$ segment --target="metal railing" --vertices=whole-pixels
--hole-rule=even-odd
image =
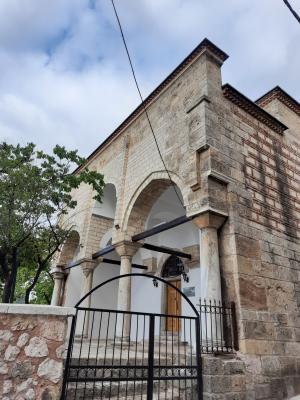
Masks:
[[[200,348],[202,354],[229,354],[239,350],[237,324],[235,303],[231,302],[228,306],[224,303],[209,300],[209,301],[199,299],[200,334]]]

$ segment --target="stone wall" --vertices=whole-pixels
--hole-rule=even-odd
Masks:
[[[244,171],[244,182],[240,185],[229,184],[229,218],[221,229],[220,236],[220,248],[223,298],[228,301],[235,299],[238,311],[240,350],[240,356],[249,367],[248,386],[262,392],[255,393],[256,399],[288,399],[300,393],[300,376],[299,359],[300,355],[299,284],[300,257],[299,252],[300,237],[299,222],[299,199],[300,155],[295,138],[295,124],[290,125],[292,119],[286,119],[282,115],[281,121],[292,128],[280,134],[253,119],[249,113],[228,101],[226,105],[226,121],[219,120],[227,136],[232,139],[226,143],[232,147],[232,141],[243,143],[244,161],[238,167]],[[300,118],[294,114],[293,119],[298,118],[298,136],[299,134]]]
[[[59,307],[30,305],[16,305],[0,304],[0,391],[2,400],[32,400],[36,399],[49,400],[59,400],[62,382],[63,370],[63,363],[62,358],[65,347],[68,320],[69,316],[74,315],[75,309]]]
[[[255,397],[255,387],[247,388],[247,371],[243,361],[236,359],[225,358],[213,357],[202,357],[203,381],[203,400],[245,400],[264,399],[267,397]]]
[[[227,218],[219,233],[219,247],[223,301],[236,301],[239,325],[240,357],[248,368],[246,383],[249,392],[248,399],[287,399],[300,393],[300,372],[299,368],[300,346],[300,320],[299,316],[300,288],[300,115],[276,97],[270,102],[260,103],[266,112],[234,89],[222,84],[221,73],[222,58],[218,50],[209,45],[199,50],[197,56],[180,67],[181,71],[147,104],[148,112],[162,156],[173,180],[181,192],[188,217],[195,217],[208,211]],[[129,118],[101,148],[89,160],[89,167],[104,174],[106,182],[115,183],[117,192],[117,204],[113,232],[113,244],[125,239],[130,241],[132,235],[144,230],[150,210],[158,198],[170,185],[169,177],[164,169],[145,115],[139,111]],[[94,222],[91,215],[92,191],[82,184],[74,193],[79,205],[67,218],[78,227],[83,246],[80,257],[93,251],[92,247],[87,249],[89,226],[94,229]],[[154,272],[156,267],[155,260],[150,258],[144,261]]]

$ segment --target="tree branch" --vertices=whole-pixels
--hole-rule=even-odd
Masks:
[[[283,0],[286,5],[290,10],[294,16],[298,21],[300,24],[300,17],[298,15],[293,9],[289,3],[288,0]]]
[[[44,296],[49,306],[51,303],[51,298],[50,300],[45,292],[44,291]]]

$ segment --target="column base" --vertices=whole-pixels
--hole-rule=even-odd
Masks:
[[[88,336],[89,335],[83,335],[83,336],[80,334],[75,334],[74,342],[77,343],[81,343],[81,342],[85,343],[85,342],[89,341]]]
[[[117,336],[116,334],[115,339],[111,344],[116,347],[121,347],[122,345],[123,349],[125,347],[129,347],[130,343],[130,337],[128,336]]]

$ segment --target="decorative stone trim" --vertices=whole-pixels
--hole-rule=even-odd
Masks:
[[[0,306],[0,314],[14,314],[33,315],[62,316],[68,316],[66,317],[72,316],[76,314],[76,310],[75,308],[55,306],[41,305],[37,305],[15,304],[5,304],[3,302]]]
[[[230,85],[226,84],[222,86],[223,91],[223,95],[229,100],[255,118],[267,126],[274,131],[282,135],[285,130],[290,129],[258,105],[249,99]]]
[[[255,101],[255,103],[259,105],[260,107],[264,107],[265,106],[274,100],[277,99],[279,100],[298,115],[300,116],[300,103],[298,102],[282,89],[278,86],[276,86],[276,87]]]
[[[97,215],[99,214],[92,213],[92,216],[103,219],[111,221],[114,221],[114,218],[108,217],[101,215]]]
[[[207,101],[205,102],[210,103],[211,101],[207,95],[204,95],[200,97],[193,106],[190,107],[186,112],[187,114],[190,113],[190,112],[204,101]]]

